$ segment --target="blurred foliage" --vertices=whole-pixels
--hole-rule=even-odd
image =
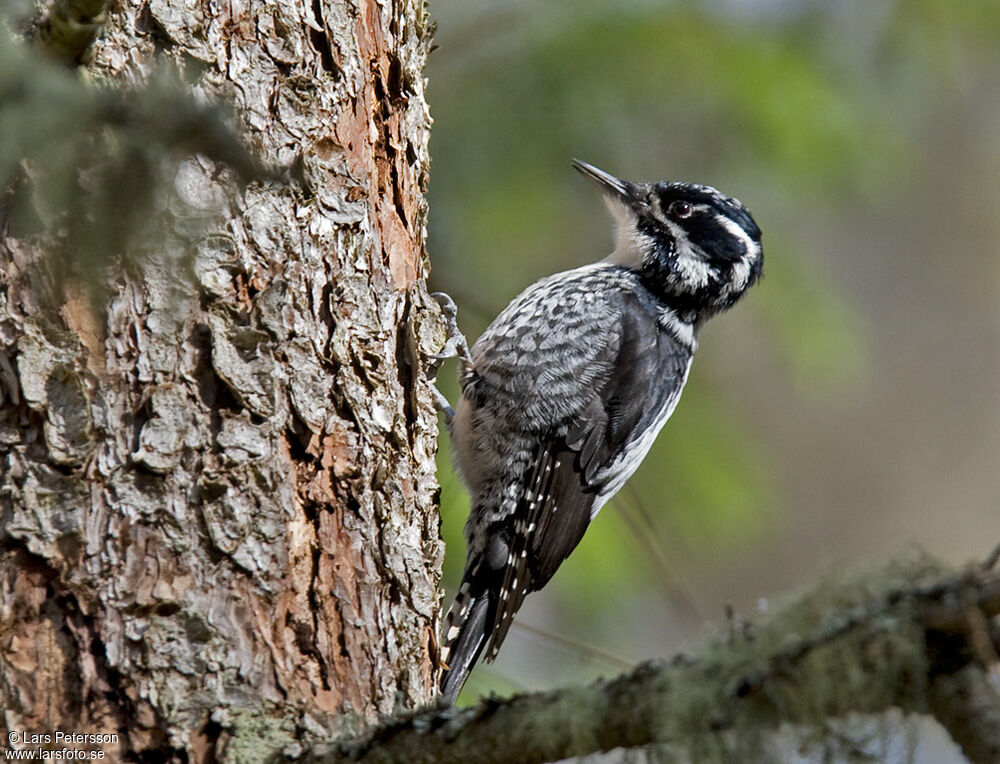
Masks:
[[[810,262],[793,254],[796,247],[783,245],[779,232],[768,244],[767,259],[767,277],[758,290],[760,298],[755,307],[767,321],[767,328],[775,339],[774,346],[793,382],[819,392],[843,386],[858,375],[865,363],[865,350],[862,330],[858,318],[846,303],[830,292],[829,286],[813,268]]]
[[[868,363],[867,339],[852,307],[807,253],[816,227],[833,228],[852,205],[890,209],[916,183],[920,173],[919,137],[933,115],[928,106],[962,84],[966,70],[994,52],[1000,39],[1000,5],[992,0],[913,0],[890,3],[751,0],[588,2],[439,2],[432,7],[440,23],[439,45],[427,69],[433,115],[430,239],[433,286],[455,295],[464,331],[473,339],[514,295],[540,276],[596,260],[611,249],[610,223],[592,190],[569,170],[569,157],[578,156],[618,175],[644,180],[671,179],[709,183],[744,199],[765,231],[765,280],[727,320],[729,333],[756,331],[751,347],[767,350],[795,389],[817,396],[851,385]],[[784,507],[766,448],[741,421],[741,402],[701,369],[711,351],[701,350],[680,406],[631,484],[653,519],[655,542],[674,549],[733,551],[773,526]],[[627,489],[607,507],[552,584],[567,609],[585,618],[647,576],[651,562],[616,513],[629,499]],[[449,468],[445,441],[441,465],[443,527],[447,544],[446,580],[456,583],[465,558],[460,529],[468,513],[467,497]],[[458,392],[443,379],[449,398]]]
[[[147,240],[169,203],[177,161],[194,153],[229,165],[242,181],[269,176],[226,124],[220,109],[200,103],[175,71],[156,70],[143,87],[127,90],[88,80],[84,72],[57,63],[42,46],[30,44],[0,28],[0,189],[4,190],[0,214],[6,232],[18,237],[47,235],[50,269],[59,279],[72,275],[92,284],[100,283],[105,266],[134,244]]]

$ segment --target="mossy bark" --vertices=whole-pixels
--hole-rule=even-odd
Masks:
[[[272,166],[293,167],[304,183],[235,187],[224,169],[198,157],[184,162],[174,181],[180,201],[161,234],[112,278],[107,303],[97,306],[56,278],[42,245],[7,235],[0,244],[0,541],[0,730],[116,732],[120,742],[105,746],[112,760],[209,761],[241,758],[240,729],[268,729],[273,744],[348,731],[388,713],[430,701],[435,691],[440,559],[434,466],[437,426],[423,365],[440,331],[436,304],[427,299],[425,233],[429,122],[422,72],[430,38],[421,0],[207,4],[170,0],[124,0],[108,9],[105,28],[85,57],[91,78],[138,86],[164,60],[190,74],[195,93],[234,104],[245,140]],[[221,209],[228,217],[191,246],[184,218]]]
[[[694,655],[678,656],[668,663],[647,663],[615,679],[504,698],[490,697],[469,708],[429,709],[397,716],[361,736],[314,748],[293,760],[298,764],[466,764],[541,764],[623,748],[647,748],[657,760],[707,763],[780,761],[790,747],[801,757],[811,749],[844,761],[865,750],[872,731],[861,717],[897,713],[934,716],[973,764],[996,764],[1000,759],[1000,692],[997,685],[1000,603],[1000,573],[979,565],[954,574],[928,558],[919,556],[895,561],[883,569],[822,582],[754,622],[734,618]]]

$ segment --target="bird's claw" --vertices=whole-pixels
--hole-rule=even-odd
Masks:
[[[450,426],[455,416],[455,411],[448,400],[432,382],[431,389],[434,396],[436,409],[444,415],[446,425]]]
[[[441,292],[436,292],[429,295],[439,304],[446,329],[447,335],[444,345],[438,353],[428,355],[428,375],[431,380],[435,377],[442,363],[446,360],[457,357],[467,363],[471,363],[471,356],[466,339],[459,329],[457,321],[457,307],[452,299],[448,294]],[[436,407],[444,416],[446,425],[450,426],[456,412],[445,397],[432,382],[431,387],[435,400]]]
[[[471,362],[471,356],[467,341],[458,326],[457,319],[457,307],[451,297],[442,291],[429,294],[440,305],[447,332],[447,338],[443,347],[439,353],[429,356],[432,361],[436,362],[434,369],[435,373],[443,360],[458,357],[464,361]]]

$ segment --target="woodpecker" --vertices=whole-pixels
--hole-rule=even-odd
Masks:
[[[677,404],[687,378],[699,329],[708,318],[733,306],[762,274],[761,231],[743,203],[708,186],[676,182],[639,183],[623,180],[576,159],[574,166],[600,187],[616,223],[616,247],[604,260],[542,279],[514,298],[469,350],[459,347],[461,397],[454,412],[443,402],[452,438],[453,461],[472,498],[466,530],[467,560],[458,594],[446,618],[442,650],[441,700],[453,704],[479,656],[494,660],[526,595],[543,587],[578,543],[600,509],[634,473]],[[454,304],[444,298],[445,313],[454,319]]]

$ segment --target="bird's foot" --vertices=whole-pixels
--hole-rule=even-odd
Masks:
[[[444,415],[446,425],[450,427],[455,415],[455,410],[450,404],[445,395],[441,393],[433,382],[431,382],[431,390],[434,396],[435,401],[435,405],[438,411]]]
[[[437,363],[432,364],[435,372],[442,362],[447,359],[457,357],[467,363],[471,363],[471,356],[467,341],[458,326],[457,319],[457,307],[451,297],[443,292],[436,292],[429,295],[437,301],[441,309],[447,333],[447,337],[444,345],[439,353],[429,356],[432,361]]]
[[[471,363],[471,356],[467,341],[457,325],[457,308],[452,298],[444,292],[436,292],[429,295],[438,302],[441,310],[446,332],[446,340],[440,352],[428,356],[428,377],[433,381],[442,363],[446,360],[457,357],[464,363]],[[450,426],[456,412],[447,399],[432,382],[431,387],[437,408],[444,416],[446,425]]]

